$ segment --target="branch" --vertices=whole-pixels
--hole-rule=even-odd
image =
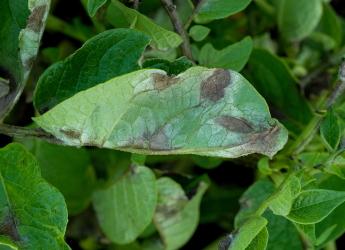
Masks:
[[[184,26],[185,30],[187,30],[190,26],[193,21],[194,18],[199,11],[201,7],[205,1],[206,0],[199,0],[199,1],[195,7],[192,14],[191,14],[189,18]]]
[[[136,10],[138,10],[139,4],[139,0],[134,0],[133,3],[133,8]]]
[[[24,138],[31,138],[44,140],[50,143],[55,144],[63,144],[63,142],[59,140],[52,135],[46,132],[41,129],[22,127],[4,124],[0,124],[0,134],[6,135],[11,137]]]
[[[182,37],[183,41],[182,45],[181,46],[183,54],[190,59],[193,60],[190,44],[189,38],[184,28],[181,20],[176,10],[176,5],[173,4],[172,0],[161,0],[161,2],[167,13],[173,25],[175,31]]]

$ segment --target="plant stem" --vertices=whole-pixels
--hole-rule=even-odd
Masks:
[[[178,14],[176,10],[176,5],[173,4],[172,0],[161,0],[161,2],[167,13],[173,25],[175,31],[182,37],[183,41],[182,46],[181,44],[182,52],[183,54],[190,59],[193,60],[190,44],[189,38],[187,33]]]
[[[291,155],[295,155],[303,151],[313,138],[317,132],[324,116],[316,113],[309,123],[292,145],[288,148],[287,153]],[[327,99],[321,103],[319,110],[327,110],[332,107],[339,97],[345,93],[345,61],[339,66],[339,81],[335,87],[330,93]]]
[[[191,14],[184,27],[186,31],[187,30],[188,30],[189,27],[193,21],[194,18],[199,11],[202,6],[202,4],[206,1],[204,0],[199,0],[199,1],[195,7],[192,14]]]
[[[46,132],[41,129],[22,127],[4,124],[0,124],[0,134],[6,135],[11,137],[24,138],[32,138],[44,140],[50,143],[57,144],[64,144],[59,140],[52,135]]]
[[[133,4],[133,8],[136,10],[138,10],[139,4],[139,0],[134,0]]]

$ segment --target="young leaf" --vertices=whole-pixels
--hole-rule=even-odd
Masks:
[[[234,234],[234,238],[230,245],[229,250],[241,250],[252,249],[265,250],[268,238],[268,235],[266,227],[267,221],[264,217],[252,217],[240,227],[238,231]],[[256,243],[259,245],[254,245]]]
[[[100,8],[108,1],[106,0],[87,0],[87,9],[88,13],[92,18],[95,15],[99,8]]]
[[[295,200],[291,210],[287,217],[291,220],[297,223],[304,224],[311,224],[316,223],[321,221],[334,210],[334,209],[345,201],[345,192],[328,190],[318,189],[314,189],[301,192]]]
[[[341,132],[338,120],[338,118],[332,108],[327,112],[326,116],[322,122],[320,126],[320,131],[321,135],[325,142],[328,148],[332,150],[336,150],[339,144],[341,137]]]
[[[150,68],[161,69],[167,72],[168,75],[177,75],[185,71],[189,68],[193,66],[193,62],[192,62],[188,59],[185,57],[181,57],[171,62],[167,60],[163,59],[152,59],[146,60],[143,64],[142,68]]]
[[[278,26],[280,31],[285,38],[289,40],[300,40],[308,36],[315,29],[321,18],[322,14],[322,0],[281,0],[277,1],[278,5]]]
[[[160,50],[166,50],[178,47],[182,42],[182,38],[177,34],[171,31],[165,29],[161,27],[156,24],[150,19],[144,15],[133,9],[127,7],[120,2],[116,0],[112,0],[111,4],[107,11],[107,18],[111,24],[112,24],[116,27],[130,27],[141,31],[149,35],[152,39],[152,46]]]
[[[327,162],[325,167],[324,170],[329,173],[337,176],[342,179],[345,179],[345,154],[344,154],[336,156],[334,159],[333,159]]]
[[[137,71],[121,76],[77,94],[58,105],[43,115],[34,119],[39,126],[69,145],[91,145],[145,154],[193,154],[224,157],[237,157],[253,153],[260,153],[271,157],[285,145],[287,138],[287,131],[279,122],[271,118],[265,101],[245,79],[238,73],[221,69],[209,69],[201,67],[193,67],[178,76],[168,77],[164,71],[151,69]]]
[[[162,177],[157,181],[158,195],[158,202],[154,218],[154,222],[163,241],[166,250],[171,250],[178,249],[187,242],[194,232],[198,224],[199,216],[199,206],[203,195],[207,188],[207,184],[203,182],[200,183],[195,195],[189,201],[180,185],[171,179],[166,177]]]
[[[207,36],[209,34],[210,30],[209,28],[201,25],[193,25],[189,31],[189,34],[193,39],[194,40],[198,42],[204,40]]]
[[[0,150],[0,234],[7,237],[16,247],[15,249],[31,250],[42,249],[55,249],[64,250],[69,248],[64,241],[64,236],[67,223],[67,209],[63,197],[55,188],[50,185],[41,177],[39,167],[36,161],[32,155],[26,151],[22,145],[13,143]],[[0,238],[0,246],[5,242]]]
[[[36,157],[41,169],[42,175],[48,182],[56,187],[63,194],[67,204],[69,215],[74,215],[79,213],[85,209],[90,203],[91,199],[91,195],[95,186],[96,179],[94,171],[91,165],[90,158],[86,149],[50,144],[41,140],[35,140],[28,139],[24,140],[20,140],[31,152]]]
[[[241,71],[247,62],[249,58],[252,51],[253,45],[252,39],[249,37],[244,38],[244,39],[221,50],[217,50],[209,43],[205,44],[202,48],[200,52],[199,59],[199,63],[204,66],[213,67],[225,68],[230,69],[237,71]]]
[[[130,243],[136,239],[152,221],[157,201],[157,192],[155,176],[150,169],[142,166],[133,166],[131,170],[127,172],[124,176],[107,189],[96,191],[93,196],[93,203],[100,226],[109,239],[115,243],[122,244]]]
[[[0,121],[9,112],[22,92],[30,71],[32,65],[37,53],[44,27],[46,18],[48,14],[50,4],[50,0],[35,1],[29,0],[2,0],[0,3],[0,21],[1,25],[0,34],[0,80],[0,95]],[[6,93],[1,86],[3,81],[8,82],[9,89]]]
[[[135,30],[123,29],[116,29],[103,32],[89,40],[77,51],[63,61],[54,64],[46,70],[39,80],[35,91],[34,104],[37,110],[41,113],[52,108],[59,103],[79,92],[106,81],[116,76],[124,74],[139,69],[138,62],[145,48],[149,42],[149,38],[144,34]]]
[[[203,23],[218,19],[221,19],[229,16],[241,11],[247,7],[250,4],[251,0],[237,0],[233,1],[225,0],[205,0],[202,4],[195,18],[195,22]]]

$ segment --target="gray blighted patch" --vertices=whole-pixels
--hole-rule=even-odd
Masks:
[[[254,131],[253,127],[251,126],[249,121],[247,121],[244,119],[234,117],[227,115],[223,115],[221,116],[216,118],[216,123],[217,123],[225,128],[230,131],[241,133],[249,133]]]
[[[154,84],[155,89],[156,89],[160,91],[165,89],[171,86],[172,85],[177,83],[179,79],[176,77],[171,77],[167,75],[163,74],[160,74],[156,73],[158,74],[153,74]]]
[[[39,33],[43,26],[44,16],[47,10],[47,5],[40,5],[42,6],[38,6],[33,9],[28,19],[27,24],[27,28],[32,29],[34,32]]]
[[[212,101],[215,102],[223,98],[225,94],[225,88],[230,84],[231,78],[230,73],[228,70],[222,69],[218,69],[214,71],[214,72],[211,76],[201,82],[201,97]]]

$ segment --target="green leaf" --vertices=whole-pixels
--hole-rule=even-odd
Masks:
[[[85,209],[90,203],[91,199],[91,195],[95,186],[95,174],[91,165],[90,157],[85,149],[56,145],[47,143],[41,140],[35,140],[28,139],[24,140],[20,140],[31,152],[36,157],[41,169],[42,175],[48,182],[56,187],[63,194],[67,204],[69,215],[74,215],[79,213]]]
[[[322,0],[278,0],[278,26],[280,31],[285,38],[289,40],[300,40],[306,37],[311,34],[316,27],[320,20],[322,15]]]
[[[68,145],[80,146],[85,145],[92,145],[143,154],[193,154],[231,158],[254,153],[260,153],[271,157],[285,145],[287,138],[287,130],[276,120],[271,118],[267,105],[264,100],[246,80],[238,73],[221,69],[209,69],[201,67],[193,67],[178,76],[168,77],[164,71],[151,69],[137,71],[118,77],[89,89],[78,93],[69,99],[61,103],[43,115],[34,119],[39,126],[63,141]]]
[[[338,118],[332,108],[327,113],[320,126],[320,130],[321,136],[323,139],[327,147],[331,150],[336,150],[340,142],[341,137],[341,133],[340,126],[338,120]]]
[[[334,209],[345,201],[345,192],[328,190],[318,189],[302,191],[295,200],[291,210],[287,217],[291,220],[298,223],[303,224],[311,224],[316,223],[321,221],[331,213]]]
[[[225,0],[205,0],[202,4],[195,18],[195,22],[203,23],[218,19],[222,19],[239,12],[243,10],[250,4],[251,0],[237,0],[233,1]]]
[[[158,194],[158,202],[154,218],[154,222],[165,246],[164,250],[171,250],[178,249],[188,241],[194,232],[198,224],[199,218],[199,207],[202,197],[206,190],[208,185],[203,182],[200,183],[193,198],[189,200],[188,199],[180,185],[168,177],[163,177],[157,180]]]
[[[299,178],[294,175],[293,175],[289,177],[288,178],[281,188],[279,192],[275,197],[270,203],[269,208],[272,210],[274,214],[279,215],[285,216],[289,214],[292,207],[293,202],[296,196],[300,193],[301,189],[301,184]]]
[[[132,243],[145,229],[151,223],[154,213],[157,200],[157,190],[155,177],[152,171],[148,168],[141,166],[133,166],[124,176],[107,189],[96,191],[93,196],[93,203],[100,226],[108,238],[115,243],[122,244]]]
[[[87,9],[88,13],[92,18],[95,15],[99,8],[100,8],[108,1],[106,0],[87,0]]]
[[[266,230],[267,220],[262,217],[252,217],[239,228],[238,232],[234,234],[234,238],[230,245],[229,250],[241,250],[252,249],[265,250],[268,238],[267,228]],[[254,245],[256,242],[258,245]],[[257,241],[262,241],[260,243]]]
[[[0,89],[0,121],[10,111],[21,94],[23,90],[33,63],[37,53],[50,5],[50,0],[2,0],[0,3],[0,21],[1,25],[0,34],[0,71],[1,87],[3,81],[8,82],[10,88],[6,91]]]
[[[41,113],[52,108],[59,103],[79,92],[104,82],[116,76],[121,75],[139,69],[138,62],[145,48],[149,42],[149,38],[144,34],[135,30],[123,29],[116,29],[103,32],[89,40],[79,49],[65,60],[52,65],[41,75],[36,88],[34,99],[34,104],[37,110]]]
[[[166,50],[178,47],[182,42],[182,38],[177,34],[171,31],[165,29],[156,24],[150,19],[144,15],[133,9],[127,7],[120,2],[116,0],[112,0],[111,4],[107,11],[107,18],[111,24],[117,27],[130,27],[141,31],[148,35],[152,38],[152,46],[160,50]]]
[[[329,173],[337,176],[342,179],[345,179],[345,155],[344,153],[341,155],[339,155],[329,161],[325,164],[326,166],[324,169],[325,171]]]
[[[32,155],[26,151],[22,145],[13,143],[0,150],[0,234],[7,237],[20,249],[26,250],[47,249],[70,249],[64,241],[64,236],[67,223],[67,209],[63,197],[55,188],[50,185],[41,177],[39,167],[36,161]]]
[[[210,29],[210,28],[200,25],[195,25],[191,27],[189,31],[189,34],[193,39],[194,40],[198,42],[203,40],[207,37],[211,30]]]
[[[256,88],[272,106],[272,109],[282,113],[283,119],[292,124],[296,127],[299,128],[310,120],[312,114],[307,102],[300,94],[297,88],[298,83],[289,70],[287,66],[284,62],[274,55],[265,50],[254,49],[252,53],[249,62],[249,70],[247,75]]]
[[[167,72],[168,75],[177,75],[185,71],[189,68],[193,66],[193,62],[192,62],[188,59],[185,57],[181,57],[171,62],[167,60],[161,59],[152,59],[146,60],[143,64],[142,68],[150,68],[161,69]]]
[[[252,39],[249,37],[244,38],[244,39],[221,50],[217,50],[209,43],[205,44],[202,48],[200,52],[199,59],[199,63],[204,66],[213,67],[225,68],[230,69],[237,71],[241,71],[246,64],[249,58],[252,51],[253,45]]]

